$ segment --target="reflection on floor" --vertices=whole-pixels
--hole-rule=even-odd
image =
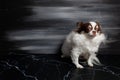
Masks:
[[[105,65],[103,66],[96,66],[93,68],[88,67],[85,62],[80,63],[83,64],[85,67],[85,69],[76,69],[74,65],[72,64],[70,59],[62,59],[56,55],[19,55],[11,54],[3,57],[2,55],[0,62],[0,80],[120,80],[120,69],[119,60],[118,62],[120,56],[111,55],[102,55],[98,56],[103,64]],[[112,60],[113,58],[114,60],[114,61]]]

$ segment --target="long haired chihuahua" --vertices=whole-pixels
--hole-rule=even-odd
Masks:
[[[93,67],[93,64],[96,62],[100,63],[100,62],[97,57],[96,54],[96,52],[98,52],[99,47],[101,43],[105,41],[106,38],[105,37],[104,33],[102,32],[100,24],[97,22],[91,22],[85,23],[81,22],[77,22],[77,29],[76,29],[71,32],[70,33],[66,38],[66,39],[63,44],[62,49],[62,53],[63,53],[61,57],[63,57],[70,56],[73,63],[78,68],[85,68],[80,64],[79,63],[79,58],[82,56],[85,60],[86,58],[87,62],[90,67]]]

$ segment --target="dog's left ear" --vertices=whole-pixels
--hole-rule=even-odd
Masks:
[[[100,27],[101,26],[100,23],[96,21],[96,24]]]

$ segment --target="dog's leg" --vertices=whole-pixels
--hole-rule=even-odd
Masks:
[[[100,65],[98,66],[102,65],[98,58],[96,57],[97,56],[93,57],[93,64],[98,65]]]
[[[79,55],[75,53],[71,53],[71,57],[73,64],[76,64],[74,65],[78,68],[85,68],[83,66],[79,64]]]
[[[64,58],[66,56],[62,54],[61,57],[62,58]]]
[[[97,56],[93,53],[91,53],[88,59],[88,61],[87,61],[89,66],[92,67],[93,67],[93,57]]]

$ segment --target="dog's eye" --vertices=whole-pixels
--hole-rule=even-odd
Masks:
[[[90,30],[92,30],[92,26],[89,25],[88,28]]]
[[[95,27],[95,30],[98,30],[99,28],[97,24]]]

